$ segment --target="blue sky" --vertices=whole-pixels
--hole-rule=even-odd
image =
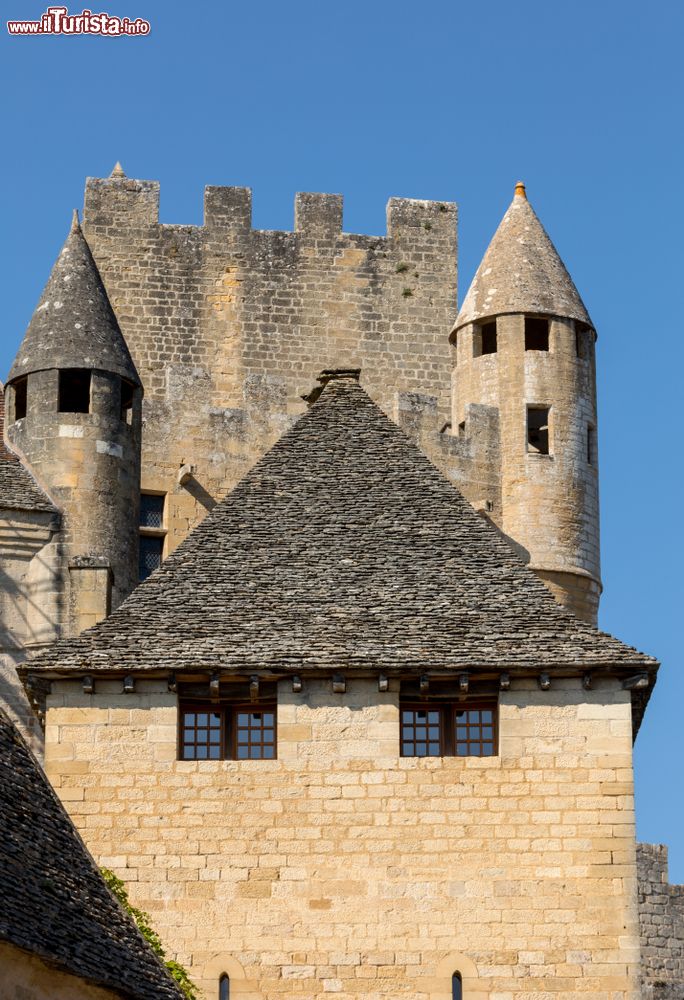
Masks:
[[[0,337],[0,378],[6,373],[68,227],[72,207],[81,205],[85,175],[107,176],[117,158],[131,177],[160,179],[162,222],[200,223],[204,184],[242,184],[253,188],[255,227],[292,229],[294,192],[301,190],[343,192],[346,231],[384,233],[384,205],[391,195],[457,201],[460,209],[460,295],[464,292],[520,177],[526,181],[530,198],[571,272],[599,331],[598,352],[603,574],[602,627],[660,658],[664,666],[636,747],[638,836],[670,845],[670,879],[684,882],[684,790],[679,712],[684,700],[680,628],[682,543],[676,506],[681,498],[682,246],[682,58],[684,4],[614,0],[450,2],[275,2],[179,4],[173,0],[109,0],[101,7],[93,0],[89,9],[149,19],[153,28],[146,38],[2,38],[2,216],[5,222],[1,274],[4,320]],[[24,0],[6,0],[5,18],[38,18],[48,5]]]

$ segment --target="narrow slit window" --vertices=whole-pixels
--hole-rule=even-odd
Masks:
[[[222,974],[219,980],[219,987],[218,1000],[230,1000],[230,980],[228,974]]]
[[[527,448],[528,452],[545,455],[549,455],[549,420],[550,408],[546,407],[528,407],[527,412]]]
[[[86,369],[68,369],[59,371],[58,412],[75,413],[90,413],[91,377],[91,372]]]
[[[454,972],[452,978],[452,1000],[462,1000],[463,996],[462,983],[462,978],[460,972]]]
[[[549,322],[547,319],[532,317],[525,317],[525,351],[538,351],[549,352]]]
[[[140,535],[139,542],[139,581],[142,582],[154,572],[162,564],[164,538],[152,535]]]
[[[165,495],[146,494],[142,493],[140,499],[140,526],[146,528],[163,529],[164,504]]]
[[[483,325],[481,329],[482,343],[482,354],[493,354],[497,352],[497,327],[496,320]]]
[[[17,380],[13,383],[14,399],[14,420],[16,421],[25,418],[27,411],[27,376]]]
[[[595,464],[595,429],[593,426],[589,425],[587,429],[587,462],[591,465]]]
[[[123,379],[121,381],[121,421],[130,425],[132,423],[132,419],[134,392],[135,388],[133,384],[127,380]]]
[[[143,581],[162,564],[166,532],[164,524],[165,508],[165,494],[142,493],[140,497],[139,538],[139,582]]]

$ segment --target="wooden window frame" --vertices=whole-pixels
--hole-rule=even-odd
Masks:
[[[181,761],[201,762],[223,760],[232,760],[243,763],[249,761],[277,760],[277,703],[272,701],[264,702],[241,701],[229,702],[196,701],[191,699],[179,700],[178,715],[177,759]],[[220,756],[215,758],[184,757],[185,744],[183,732],[185,728],[183,715],[187,712],[203,712],[219,715],[221,721]],[[238,737],[237,715],[242,712],[273,712],[273,744],[261,741],[257,743],[250,742],[246,746],[273,746],[273,755],[269,757],[238,757]]]
[[[418,754],[404,754],[403,723],[403,711],[438,711],[440,715],[440,734],[439,738],[440,750],[439,754],[426,754],[425,757],[456,757],[461,759],[474,756],[484,758],[498,756],[499,748],[498,701],[484,698],[464,701],[406,700],[400,701],[399,740],[401,757],[418,757]],[[484,711],[492,711],[492,754],[476,753],[461,754],[457,752],[459,742],[456,737],[456,714],[465,711]],[[481,748],[484,741],[480,738],[479,740],[466,740],[469,747],[479,742]],[[416,739],[405,742],[411,742],[415,745]],[[433,742],[426,738],[425,743]]]

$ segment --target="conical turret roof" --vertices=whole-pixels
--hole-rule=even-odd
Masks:
[[[579,321],[593,327],[593,323],[563,262],[527,198],[524,185],[519,182],[516,186],[514,198],[491,241],[463,302],[453,330],[464,325],[497,315],[515,313],[527,313],[560,316]]]
[[[311,670],[341,668],[443,670],[469,668],[640,667],[655,672],[656,662],[563,610],[542,583],[505,542],[348,374],[330,379],[318,400],[155,572],[112,615],[77,637],[57,642],[28,665],[28,671],[97,672]]]
[[[142,384],[115,316],[94,259],[75,214],[71,230],[55,264],[29,325],[7,381],[29,373],[48,369],[81,368],[97,369],[116,374],[136,384]]]

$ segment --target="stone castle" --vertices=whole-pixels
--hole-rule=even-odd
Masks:
[[[631,746],[656,678],[657,662],[595,629],[600,592],[595,328],[568,273],[520,185],[458,311],[455,205],[391,198],[385,238],[343,233],[341,196],[298,194],[293,232],[254,231],[247,188],[206,188],[203,227],[159,224],[157,183],[128,179],[118,165],[108,179],[88,179],[82,225],[75,220],[7,379],[0,473],[0,695],[11,718],[44,759],[47,774],[94,858],[123,878],[208,998],[338,997],[523,1000],[551,997],[684,998],[684,896],[668,884],[663,849],[635,845]]]

